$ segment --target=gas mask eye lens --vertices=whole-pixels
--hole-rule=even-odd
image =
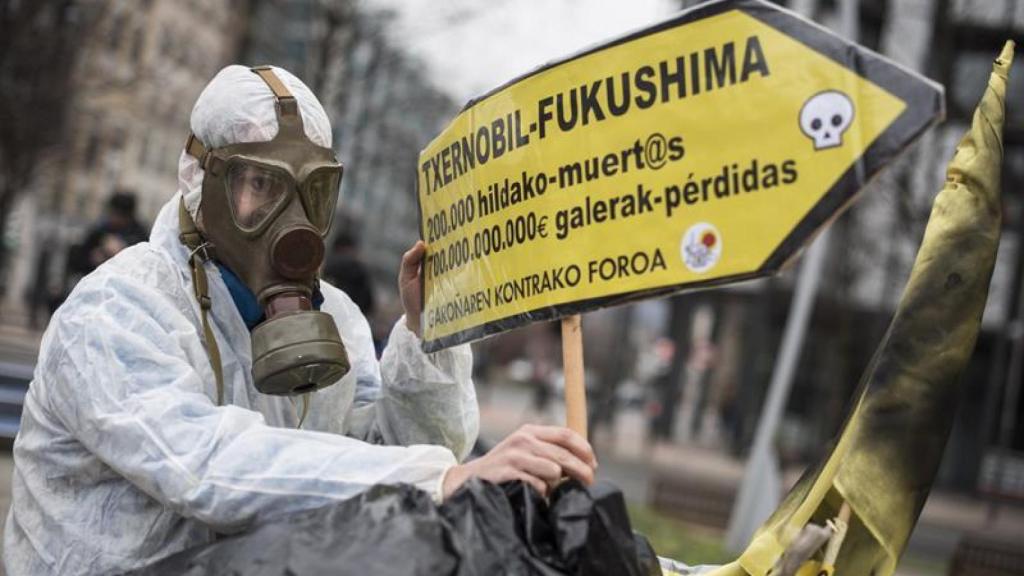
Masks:
[[[226,177],[229,202],[235,222],[242,230],[252,230],[263,224],[274,210],[285,199],[289,186],[289,180],[277,170],[271,168],[243,162],[230,162],[228,168]]]
[[[311,223],[321,234],[325,234],[330,227],[337,201],[341,177],[341,166],[336,167],[324,167],[314,170],[304,181],[301,193],[308,217]]]

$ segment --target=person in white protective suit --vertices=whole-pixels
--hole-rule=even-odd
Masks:
[[[286,514],[336,503],[379,483],[410,483],[442,500],[472,475],[497,482],[520,478],[543,492],[566,474],[590,483],[596,464],[589,444],[565,428],[523,427],[481,458],[459,465],[478,435],[478,409],[471,379],[471,351],[466,345],[424,355],[418,338],[421,290],[418,272],[425,248],[420,241],[403,257],[399,283],[406,315],[397,322],[378,366],[367,321],[346,294],[316,278],[342,172],[331,151],[331,128],[322,106],[303,83],[281,68],[229,66],[221,71],[202,92],[190,116],[192,134],[179,161],[179,191],[161,210],[148,241],[126,249],[82,280],[53,318],[45,334],[14,448],[13,498],[4,533],[4,563],[8,574],[111,574],[142,567],[171,554]]]

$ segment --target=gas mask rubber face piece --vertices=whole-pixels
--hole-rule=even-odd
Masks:
[[[259,392],[277,395],[301,394],[333,384],[351,368],[333,317],[313,309],[312,299],[318,285],[318,271],[325,255],[324,240],[331,226],[343,170],[332,150],[312,143],[305,134],[297,101],[269,67],[252,69],[269,85],[276,98],[278,134],[268,142],[233,144],[208,151],[191,135],[186,150],[198,158],[205,171],[200,208],[205,236],[216,258],[233,271],[254,292],[267,319],[252,330],[253,378]]]

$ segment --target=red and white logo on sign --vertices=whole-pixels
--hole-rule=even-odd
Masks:
[[[681,255],[684,263],[689,270],[699,273],[706,272],[715,266],[720,259],[722,251],[722,238],[720,232],[710,223],[701,222],[695,224],[688,229],[683,236],[681,244]]]

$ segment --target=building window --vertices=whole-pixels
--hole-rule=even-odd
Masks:
[[[138,64],[143,61],[144,39],[145,41],[144,29],[142,24],[135,29],[133,37],[131,59],[133,64],[139,65]]]
[[[167,58],[172,58],[172,53],[174,49],[173,37],[169,29],[165,28],[160,31],[160,54]]]
[[[87,141],[84,159],[84,162],[86,169],[91,169],[95,167],[98,159],[101,145],[101,136],[98,129],[94,128],[90,134]]]
[[[144,167],[148,167],[149,159],[149,152],[151,136],[148,131],[144,131],[141,136],[138,154],[137,165]]]
[[[112,18],[109,33],[107,40],[108,42],[107,46],[112,51],[116,51],[120,46],[127,18],[124,13],[119,13]]]

